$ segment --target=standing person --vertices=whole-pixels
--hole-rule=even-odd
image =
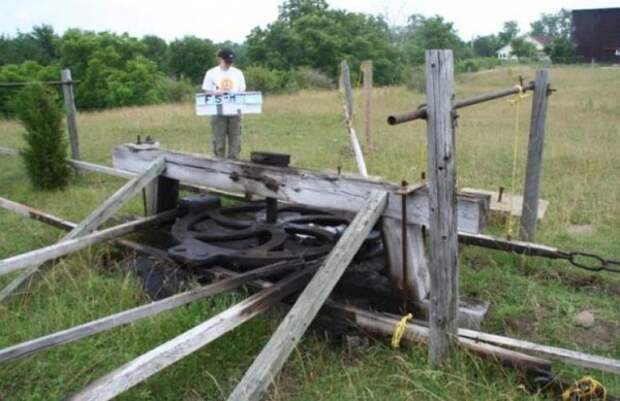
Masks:
[[[202,89],[206,92],[216,94],[243,92],[246,90],[245,78],[242,71],[233,66],[235,54],[231,49],[225,48],[217,51],[218,66],[212,68],[206,72],[202,85]],[[241,114],[233,115],[214,115],[211,119],[213,146],[214,155],[222,158],[225,157],[238,160],[241,148]],[[226,155],[226,147],[228,147],[227,157]]]

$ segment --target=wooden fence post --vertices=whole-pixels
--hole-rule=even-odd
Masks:
[[[366,164],[364,158],[353,124],[353,94],[350,79],[350,74],[348,65],[345,60],[341,62],[341,73],[339,81],[339,90],[341,91],[343,98],[343,105],[345,117],[345,123],[350,136],[351,144],[354,152],[359,174],[366,179],[368,177]]]
[[[549,92],[549,75],[548,70],[545,69],[536,71],[535,85],[533,98],[529,139],[528,148],[528,155],[521,217],[520,222],[520,236],[521,240],[531,242],[535,241],[536,228],[538,216],[538,210],[540,186],[540,179],[544,144],[545,126]]]
[[[72,159],[76,160],[80,160],[79,149],[79,143],[76,119],[76,111],[71,73],[70,69],[61,69],[61,75],[64,103],[67,122],[68,133],[71,149]]]
[[[452,342],[456,342],[458,301],[458,272],[457,267],[458,251],[456,195],[456,154],[454,134],[453,96],[454,98],[453,55],[452,50],[426,50],[426,78],[427,122],[430,228],[430,311],[429,322],[430,334],[429,361],[436,366],[448,357]]]
[[[362,62],[363,80],[363,90],[365,102],[365,112],[364,116],[365,126],[366,151],[368,152],[374,149],[374,146],[372,138],[372,99],[373,77],[373,67],[372,60],[367,60]]]

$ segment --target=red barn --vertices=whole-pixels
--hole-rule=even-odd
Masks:
[[[591,61],[605,63],[620,63],[620,8],[608,8],[604,9],[592,9],[572,10],[572,16],[571,39],[575,47],[575,51],[578,56],[583,57],[585,61]]]

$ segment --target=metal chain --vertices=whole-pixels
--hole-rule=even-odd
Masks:
[[[570,252],[564,252],[558,251],[559,257],[566,260],[574,266],[583,269],[590,271],[597,272],[605,271],[615,273],[620,273],[620,260],[605,259],[598,255],[589,253],[576,251]]]

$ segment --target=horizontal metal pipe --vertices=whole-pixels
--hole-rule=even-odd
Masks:
[[[0,87],[22,87],[32,83],[39,83],[47,85],[55,85],[72,84],[76,84],[80,82],[79,80],[64,81],[58,80],[54,80],[50,81],[36,81],[14,82],[0,82]]]
[[[530,84],[523,86],[521,90],[516,86],[512,88],[497,91],[479,95],[473,97],[458,101],[453,104],[453,108],[457,109],[504,97],[516,94],[523,90],[523,92],[534,89],[534,83],[530,83]],[[426,117],[427,113],[426,105],[422,105],[417,110],[399,115],[392,115],[387,118],[388,125],[395,125]]]

